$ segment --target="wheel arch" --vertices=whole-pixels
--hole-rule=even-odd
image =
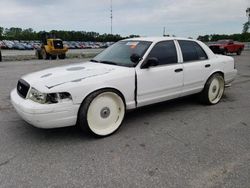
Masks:
[[[122,99],[124,103],[125,109],[125,110],[127,109],[126,104],[126,100],[124,96],[120,90],[113,87],[106,87],[102,88],[96,89],[92,91],[85,95],[84,99],[82,101],[80,106],[78,110],[78,113],[77,113],[79,116],[79,112],[81,107],[89,96],[96,92],[103,91],[108,91],[106,90],[111,91],[112,91],[118,94]]]
[[[224,72],[220,70],[215,70],[217,71],[212,72],[208,78],[207,78],[205,83],[204,84],[204,88],[205,86],[208,81],[214,74],[218,74],[222,75],[223,79],[225,79],[225,77]]]

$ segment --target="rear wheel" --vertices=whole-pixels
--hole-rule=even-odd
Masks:
[[[0,51],[0,63],[2,61],[2,57],[1,50]]]
[[[78,118],[78,124],[83,130],[93,134],[93,135],[101,137],[108,136],[112,134],[117,131],[120,126],[121,125],[125,115],[125,104],[122,98],[119,93],[113,90],[101,90],[91,94],[84,102],[81,107],[79,111]]]
[[[222,75],[218,73],[216,73],[210,77],[206,83],[204,88],[200,96],[201,101],[206,104],[213,105],[218,103],[221,99],[224,93],[225,85],[224,79]]]
[[[58,58],[61,59],[65,59],[66,58],[66,54],[65,53],[63,54],[58,55]]]
[[[225,55],[229,54],[228,53],[228,50],[226,49],[224,49],[222,54]]]

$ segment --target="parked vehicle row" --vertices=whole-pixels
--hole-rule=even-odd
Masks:
[[[21,41],[13,40],[15,41],[7,40],[2,40],[4,41],[0,41],[0,48],[5,49],[25,50],[33,50],[41,48],[41,42],[39,41]],[[64,41],[63,43],[66,48],[71,49],[89,49],[102,48],[106,48],[113,44],[113,42],[88,42],[70,41]]]
[[[0,41],[0,48],[4,49],[8,49],[25,50],[30,50],[37,49],[40,45],[40,43],[39,42],[31,41],[27,42],[29,41],[18,41],[2,40],[4,41]]]

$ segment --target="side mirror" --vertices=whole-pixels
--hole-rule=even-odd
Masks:
[[[135,53],[131,55],[130,58],[131,61],[136,64],[136,63],[140,63],[138,62],[142,59],[141,58],[137,53],[136,55]]]
[[[159,62],[158,58],[152,57],[150,58],[148,58],[146,62],[142,64],[141,68],[143,69],[148,68],[150,67],[159,65]]]

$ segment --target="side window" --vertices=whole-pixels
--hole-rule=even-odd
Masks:
[[[201,48],[199,44],[193,41],[188,41],[180,40],[178,41],[182,51],[183,57],[183,61],[186,62],[190,61],[203,60],[208,59],[208,58],[206,54],[202,48]]]
[[[155,45],[151,51],[148,57],[148,58],[153,57],[158,58],[159,62],[160,65],[169,64],[177,63],[177,55],[176,48],[174,42],[175,41],[163,41],[165,42],[160,42]]]
[[[194,42],[193,43],[195,48],[198,55],[198,59],[200,60],[204,60],[208,59],[207,55],[200,45],[198,43]]]

